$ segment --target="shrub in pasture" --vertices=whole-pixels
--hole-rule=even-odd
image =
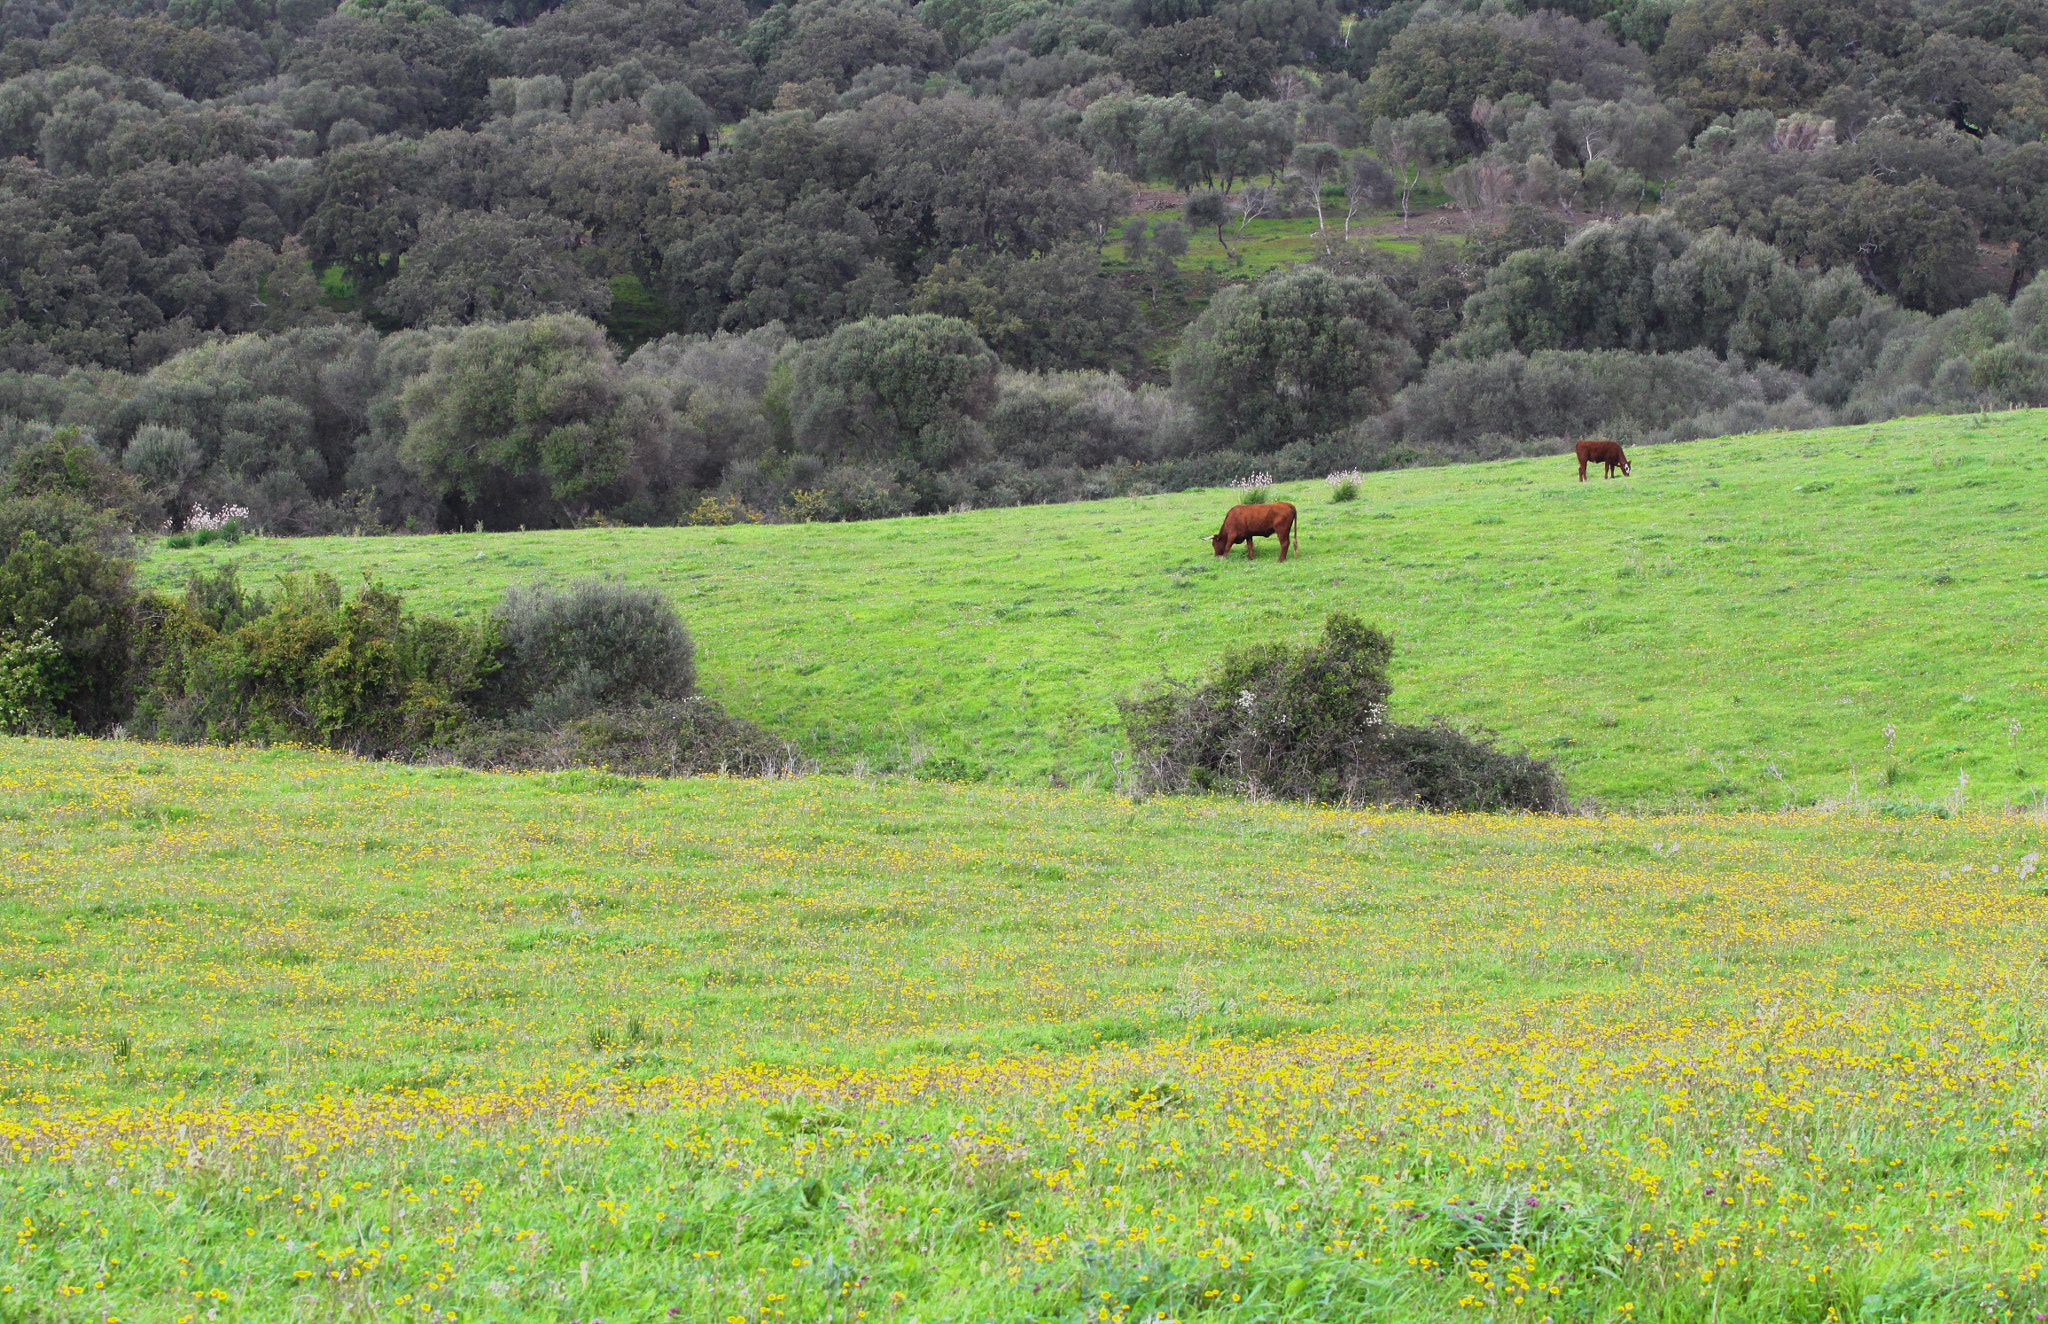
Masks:
[[[604,767],[641,775],[794,775],[812,770],[797,748],[695,694],[694,646],[672,606],[658,593],[607,581],[511,590],[498,613],[476,622],[406,613],[397,595],[370,584],[347,600],[329,575],[287,576],[275,598],[251,591],[228,566],[190,579],[182,597],[150,596],[139,616],[148,623],[135,657],[144,682],[130,721],[139,735],[176,741],[303,742],[363,754],[494,768]],[[0,724],[34,724],[11,715],[33,709],[41,654],[0,642]]]
[[[26,638],[0,642],[0,732],[22,734],[52,729],[56,724],[55,703],[65,692],[63,651],[44,625],[32,630]]]
[[[1440,719],[1423,728],[1388,723],[1390,637],[1346,613],[1331,613],[1320,641],[1301,648],[1274,641],[1231,651],[1210,680],[1196,684],[1168,681],[1119,702],[1141,788],[1170,792],[1227,788],[1248,795],[1328,802],[1409,804],[1439,810],[1530,810],[1558,813],[1567,807],[1560,778],[1548,763],[1497,748],[1489,736],[1460,734]]]
[[[1240,502],[1244,504],[1264,504],[1270,499],[1270,488],[1275,480],[1270,472],[1261,471],[1234,479],[1227,486],[1236,491]]]
[[[1355,470],[1346,470],[1329,474],[1326,481],[1330,484],[1332,491],[1332,501],[1338,503],[1351,502],[1359,496],[1359,484],[1364,476],[1362,472]]]
[[[1570,809],[1560,775],[1552,764],[1522,751],[1500,747],[1497,734],[1487,730],[1459,731],[1439,716],[1426,725],[1395,724],[1387,729],[1386,745],[1407,789],[1406,798],[1424,808],[1441,811],[1500,812],[1521,810],[1562,813]]]
[[[738,496],[720,496],[716,494],[706,494],[683,516],[682,523],[686,525],[723,527],[738,524],[761,524],[766,518],[761,512],[747,505]]]
[[[457,763],[483,769],[557,769],[584,766],[635,776],[681,776],[699,774],[742,776],[795,776],[816,770],[795,745],[727,712],[714,700],[700,695],[630,707],[616,707],[565,720],[544,730],[493,721],[470,724],[422,753],[427,761]]]
[[[592,578],[559,589],[542,584],[510,588],[495,617],[502,666],[491,681],[489,706],[514,717],[523,725],[543,726],[584,717],[603,709],[646,705],[689,698],[696,688],[694,644],[674,605],[658,591]]]
[[[131,649],[136,623],[129,531],[139,511],[148,507],[130,479],[103,459],[74,429],[59,429],[48,437],[16,448],[0,485],[0,647],[14,659],[17,676],[38,695],[33,713],[17,724],[26,729],[101,731],[120,719],[130,693]],[[59,652],[54,658],[39,640],[54,642]]]
[[[148,677],[135,707],[134,726],[143,735],[176,740],[270,743],[288,740],[376,756],[404,753],[462,725],[468,716],[464,705],[491,664],[491,627],[405,614],[399,595],[369,584],[347,599],[330,575],[286,576],[275,603],[244,593],[229,573],[193,581],[182,600],[151,600],[152,627],[142,654]]]

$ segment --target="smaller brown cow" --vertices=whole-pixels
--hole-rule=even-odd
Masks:
[[[1227,512],[1220,532],[1207,539],[1217,557],[1223,557],[1239,542],[1246,544],[1248,561],[1256,556],[1252,539],[1259,535],[1277,537],[1280,545],[1280,559],[1283,563],[1288,557],[1297,518],[1296,508],[1286,501],[1234,506]]]
[[[1575,447],[1575,454],[1579,464],[1579,478],[1582,482],[1588,480],[1587,467],[1590,462],[1604,464],[1605,477],[1612,478],[1618,470],[1624,477],[1631,473],[1631,466],[1621,446],[1612,440],[1595,438],[1578,441]]]

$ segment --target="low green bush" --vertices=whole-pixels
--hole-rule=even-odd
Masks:
[[[473,622],[407,613],[397,595],[370,583],[348,596],[330,575],[284,576],[275,596],[250,590],[230,565],[189,579],[182,596],[147,598],[141,616],[150,623],[137,657],[146,681],[130,721],[139,735],[172,741],[243,743],[292,741],[376,756],[504,769],[599,767],[635,775],[790,775],[812,767],[797,748],[694,693],[694,657],[689,636],[674,608],[660,594],[606,581],[510,591],[500,612]],[[0,648],[0,723],[8,715],[9,654]]]
[[[1425,727],[1388,723],[1390,637],[1346,613],[1331,613],[1320,640],[1303,648],[1271,642],[1227,653],[1215,677],[1199,684],[1165,681],[1120,703],[1140,789],[1167,792],[1227,790],[1253,796],[1325,802],[1410,805],[1438,810],[1563,812],[1568,806],[1560,777],[1549,763],[1495,746],[1491,733],[1463,734],[1439,719]]]
[[[489,626],[406,614],[398,595],[369,584],[348,598],[329,575],[285,576],[275,603],[246,595],[229,570],[193,580],[182,601],[154,603],[148,682],[134,714],[137,731],[160,739],[263,743],[293,741],[373,755],[406,754],[460,727],[469,716],[465,701],[475,694],[497,644]]]
[[[65,694],[63,650],[45,627],[38,627],[22,639],[0,640],[0,730],[10,734],[27,734],[53,730],[57,727],[56,703]]]
[[[493,713],[537,729],[609,709],[629,708],[684,699],[695,691],[694,643],[672,603],[660,592],[603,579],[588,579],[559,588],[541,584],[510,588],[495,617],[501,665],[485,696],[484,706]]]

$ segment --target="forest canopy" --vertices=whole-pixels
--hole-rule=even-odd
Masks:
[[[2008,0],[1401,0],[1371,9],[1325,0],[576,0],[6,0],[0,20],[0,460],[60,433],[129,475],[148,526],[234,505],[267,533],[638,522],[845,519],[1219,482],[1253,467],[1284,475],[1511,454],[1592,430],[1644,441],[2048,400],[2048,10]],[[1241,248],[1265,221],[1314,237],[1291,264],[1253,268]]]

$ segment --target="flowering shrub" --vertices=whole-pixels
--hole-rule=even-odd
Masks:
[[[835,517],[834,506],[825,494],[811,489],[796,489],[789,494],[780,510],[782,517],[792,523],[806,523],[829,520]]]
[[[684,517],[684,524],[700,526],[726,526],[744,523],[763,523],[766,517],[760,512],[748,506],[736,496],[721,496],[706,494]]]
[[[1268,500],[1270,487],[1275,480],[1271,472],[1255,472],[1230,481],[1227,486],[1237,491],[1240,495],[1240,500],[1246,504],[1260,504]]]
[[[221,531],[232,525],[245,525],[250,518],[250,509],[240,505],[224,504],[216,510],[210,511],[203,506],[194,504],[185,521],[187,529],[194,531]]]
[[[166,540],[166,546],[176,549],[204,546],[216,541],[232,545],[239,542],[246,522],[251,517],[248,508],[228,503],[213,511],[195,503],[185,520],[185,531],[171,535]],[[161,529],[170,534],[172,522],[166,520]]]
[[[1352,470],[1329,473],[1326,480],[1332,488],[1332,500],[1336,502],[1346,502],[1356,499],[1359,493],[1359,484],[1365,475],[1360,471]]]

